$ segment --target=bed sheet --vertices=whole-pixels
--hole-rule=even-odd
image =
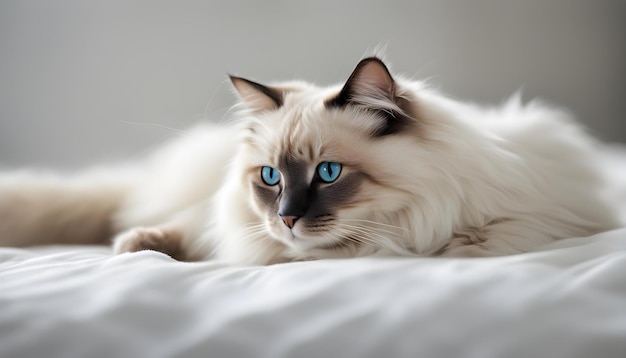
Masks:
[[[218,262],[182,263],[156,252],[148,251],[115,256],[105,247],[51,247],[26,249],[0,248],[0,357],[417,357],[624,357],[626,346],[626,228],[590,237],[565,240],[546,247],[544,251],[507,257],[472,259],[426,258],[367,258],[290,263],[264,267],[233,268]]]

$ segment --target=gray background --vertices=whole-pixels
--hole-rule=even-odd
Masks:
[[[303,78],[323,85],[344,81],[360,58],[373,52],[377,46],[386,46],[386,57],[395,73],[427,79],[453,97],[485,103],[498,103],[521,87],[525,98],[541,97],[570,109],[599,137],[607,141],[626,141],[626,69],[626,1],[582,1],[372,1],[348,2],[330,1],[246,1],[214,2],[210,1],[54,0],[0,0],[0,167],[38,166],[74,168],[93,163],[137,156],[198,121],[223,119],[234,98],[225,77],[227,72],[263,81]]]

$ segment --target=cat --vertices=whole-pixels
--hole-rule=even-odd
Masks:
[[[450,99],[423,83],[394,76],[378,56],[362,59],[344,84],[323,88],[302,82],[288,82],[267,86],[239,77],[229,77],[239,98],[236,118],[228,125],[201,125],[160,149],[145,161],[114,168],[102,168],[71,177],[26,173],[5,174],[0,180],[0,244],[16,246],[57,243],[105,243],[111,240],[116,254],[152,249],[186,261],[217,259],[237,265],[265,265],[292,261],[381,255],[479,257],[525,253],[555,240],[590,235],[621,226],[606,194],[594,141],[564,111],[535,101],[523,105],[516,96],[499,108],[488,109]]]

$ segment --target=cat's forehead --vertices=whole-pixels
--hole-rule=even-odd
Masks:
[[[260,132],[263,137],[264,146],[271,149],[274,159],[286,156],[303,159],[312,159],[322,154],[330,139],[329,131],[333,126],[328,117],[328,111],[323,103],[336,91],[309,86],[305,86],[285,94],[283,107],[257,120],[258,124],[266,129]]]
[[[283,105],[276,110],[264,113],[253,117],[250,125],[251,129],[248,142],[253,146],[259,162],[270,163],[276,165],[287,163],[283,158],[289,158],[314,165],[320,161],[344,160],[348,155],[350,147],[357,148],[363,144],[369,137],[366,130],[355,121],[356,113],[348,113],[327,107],[326,103],[328,99],[337,95],[341,89],[340,86],[325,88],[320,88],[312,86],[302,86],[285,94]]]
[[[281,87],[283,90],[283,103],[279,111],[280,112],[306,113],[323,110],[325,107],[325,103],[328,99],[337,95],[340,90],[340,86],[320,87],[310,84],[297,82],[299,83],[290,83]]]
[[[329,126],[326,122],[324,110],[316,107],[314,102],[310,102],[290,107],[286,107],[278,114],[276,130],[276,134],[271,144],[274,160],[287,157],[307,161],[312,160],[322,155],[325,149],[329,144],[330,139],[328,135]]]

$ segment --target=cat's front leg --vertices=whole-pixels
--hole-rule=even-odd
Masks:
[[[206,256],[193,247],[198,245],[191,245],[199,239],[205,225],[205,219],[207,216],[207,203],[202,203],[178,212],[162,223],[150,226],[137,226],[123,231],[114,238],[113,245],[115,254],[119,254],[127,252],[133,252],[145,250],[152,250],[164,253],[179,261],[192,261],[202,259]]]
[[[466,244],[466,245],[447,247],[440,256],[447,257],[485,257],[500,256],[504,254],[491,251],[487,248],[484,247],[479,244]],[[455,237],[452,241],[456,241]]]
[[[128,252],[133,252],[145,250],[152,250],[162,252],[179,261],[185,261],[187,258],[181,246],[183,235],[180,231],[171,228],[157,227],[136,227],[119,234],[115,237],[113,246],[115,255]]]
[[[490,221],[481,226],[467,226],[456,231],[448,243],[440,252],[440,256],[451,257],[485,257],[509,255],[522,253],[532,251],[535,247],[553,241],[544,233],[535,229],[531,223],[526,220],[516,220],[505,218],[498,218]]]

